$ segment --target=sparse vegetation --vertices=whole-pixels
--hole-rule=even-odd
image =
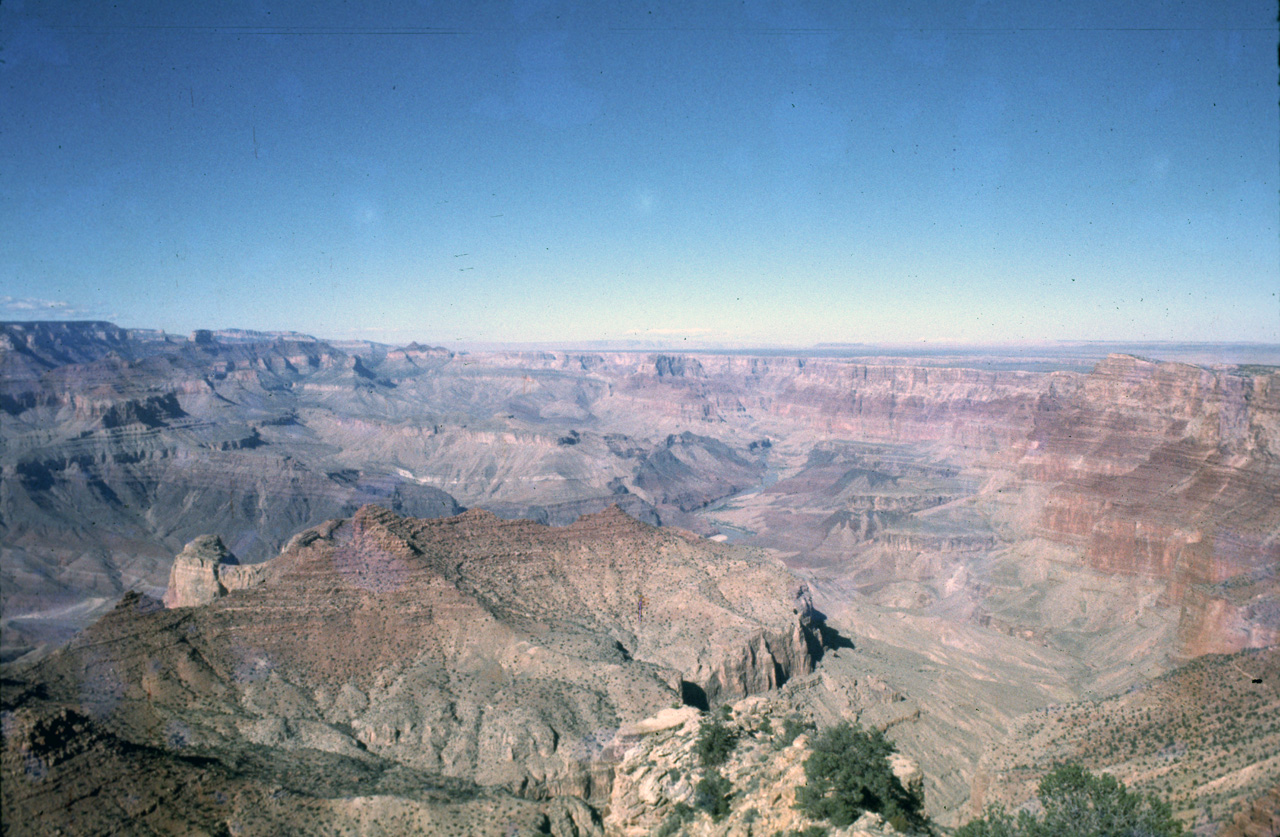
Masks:
[[[1203,656],[1137,689],[1105,699],[1046,708],[1018,722],[1015,738],[1000,751],[1000,768],[1018,788],[1006,787],[999,797],[1008,803],[1034,794],[1036,780],[1057,763],[1077,763],[1089,770],[1113,773],[1138,793],[1156,794],[1170,803],[1184,824],[1223,825],[1267,788],[1267,772],[1249,773],[1246,768],[1270,757],[1280,740],[1280,721],[1272,721],[1266,712],[1280,683],[1280,672],[1274,652],[1244,651],[1232,656]],[[1214,780],[1229,774],[1240,778],[1225,785]]]
[[[805,762],[806,785],[797,790],[797,807],[813,819],[824,819],[839,827],[850,825],[866,810],[900,822],[902,829],[924,828],[928,824],[922,814],[922,800],[905,789],[890,768],[888,757],[895,749],[881,732],[845,722],[824,731],[812,742],[812,752]]]
[[[1053,837],[1068,834],[1078,837],[1172,837],[1183,834],[1182,824],[1173,816],[1169,805],[1154,796],[1131,792],[1119,781],[1107,774],[1095,775],[1076,764],[1064,764],[1054,769],[1040,782],[1038,795],[1043,811],[1037,815],[1023,810],[1015,818],[999,805],[989,808],[983,817],[974,820],[957,830],[955,837]]]
[[[780,750],[790,746],[800,734],[813,730],[813,724],[804,722],[793,716],[784,719],[783,726],[774,740],[774,748]]]
[[[718,822],[728,814],[730,809],[729,799],[733,791],[733,787],[731,781],[720,773],[718,769],[713,767],[707,770],[706,774],[699,782],[695,789],[695,803],[697,807],[710,815],[713,821]]]
[[[684,802],[679,802],[674,805],[671,812],[659,827],[653,833],[654,837],[672,837],[680,832],[681,828],[695,816],[695,810]]]
[[[777,831],[773,837],[826,837],[829,833],[829,828],[818,825],[814,825],[803,829],[794,829],[788,832]]]
[[[713,767],[723,764],[736,746],[740,731],[717,719],[705,721],[700,728],[695,749],[702,767]]]

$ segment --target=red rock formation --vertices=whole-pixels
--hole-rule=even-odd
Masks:
[[[1167,581],[1170,601],[1183,603],[1182,652],[1187,655],[1231,651],[1275,643],[1279,626],[1270,610],[1231,601],[1210,587],[1234,578],[1260,574],[1270,581],[1255,590],[1259,601],[1274,601],[1280,593],[1280,461],[1269,445],[1276,437],[1277,413],[1271,393],[1275,376],[1250,378],[1178,364],[1158,364],[1126,356],[1113,356],[1098,365],[1073,398],[1059,398],[1037,416],[1032,446],[1022,463],[1024,475],[1041,481],[1062,480],[1047,499],[1040,523],[1042,533],[1053,539],[1082,545],[1087,566],[1106,573],[1139,575]]]
[[[335,521],[295,537],[281,556],[253,567],[254,577],[238,590],[223,581],[225,551],[213,537],[197,541],[177,563],[166,610],[131,593],[114,610],[34,670],[56,701],[75,701],[132,735],[151,737],[170,720],[182,720],[191,738],[212,745],[241,741],[286,749],[302,747],[361,758],[360,752],[419,770],[505,788],[533,798],[566,794],[590,799],[607,797],[611,770],[589,743],[623,723],[641,720],[684,696],[720,701],[770,689],[813,669],[816,638],[806,598],[779,564],[756,553],[641,524],[613,508],[559,529],[476,511],[438,521],[403,518],[377,506],[365,506],[349,521]]]
[[[766,463],[790,465],[825,442],[911,446],[921,460],[973,475],[1014,468],[1028,492],[1014,537],[1037,534],[1079,546],[1092,570],[1165,580],[1174,605],[1196,587],[1272,571],[1279,561],[1280,375],[1244,375],[1113,355],[1088,373],[964,369],[909,360],[646,354],[501,353],[461,356],[423,347],[342,349],[304,336],[219,332],[200,344],[132,333],[104,324],[6,324],[0,334],[0,407],[5,419],[0,462],[0,512],[11,524],[5,546],[22,546],[22,572],[6,576],[4,602],[27,587],[35,597],[121,594],[121,562],[136,563],[138,578],[161,584],[166,567],[155,562],[201,531],[219,531],[248,562],[273,554],[287,533],[374,500],[423,516],[467,505],[555,521],[623,495],[652,517],[696,529],[692,511],[760,480]],[[924,509],[914,501],[844,484],[845,471],[808,467],[772,489],[758,521],[786,552],[824,548],[823,561],[838,562],[868,531],[845,526],[826,544],[831,514],[866,510],[911,516]],[[926,538],[882,520],[878,530],[900,550],[986,549],[991,540],[927,526]],[[62,568],[58,556],[93,549],[102,559],[99,583]],[[973,489],[952,482],[941,492],[926,479],[912,485],[940,506]],[[1260,600],[1233,604],[1247,621],[1267,625],[1266,591]],[[1208,588],[1187,607],[1187,619],[1217,619],[1203,603],[1221,595]],[[743,447],[764,437],[779,443],[769,455]],[[104,548],[104,534],[136,545]],[[1208,635],[1191,625],[1185,636]]]

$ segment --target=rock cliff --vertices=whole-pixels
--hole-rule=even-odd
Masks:
[[[1217,586],[1264,574],[1280,560],[1277,446],[1280,442],[1280,375],[1261,367],[1212,369],[1112,354],[1087,374],[1045,363],[967,368],[953,359],[858,358],[543,352],[458,355],[442,349],[331,343],[297,334],[208,331],[195,340],[95,323],[10,323],[0,326],[0,407],[5,413],[0,469],[0,515],[10,523],[1,539],[6,660],[65,639],[129,588],[159,594],[170,571],[168,557],[201,532],[218,531],[246,565],[275,554],[290,533],[376,502],[419,518],[455,514],[468,507],[561,524],[616,502],[638,517],[775,548],[802,566],[840,567],[869,584],[949,578],[1005,544],[1042,537],[1079,550],[1090,571],[1158,580],[1168,586],[1163,605],[1186,613],[1180,653],[1188,655],[1271,641],[1274,583],[1254,578],[1255,597],[1224,596]],[[753,505],[724,516],[715,504],[746,491]],[[1238,624],[1222,641],[1211,638],[1214,625]]]
[[[1274,447],[1280,427],[1275,395],[1280,375],[1238,376],[1180,364],[1161,364],[1126,356],[1113,356],[1098,365],[1070,400],[1060,396],[1040,411],[1022,467],[1025,474],[1055,484],[1044,505],[1040,530],[1050,538],[1082,547],[1086,566],[1105,573],[1155,578],[1168,584],[1168,599],[1182,609],[1181,653],[1188,656],[1270,645],[1280,636],[1280,624],[1274,618],[1280,598],[1280,450]],[[1238,589],[1247,585],[1252,596],[1230,595],[1218,586],[1230,581]]]
[[[137,743],[175,718],[199,745],[322,752],[351,768],[366,761],[487,791],[598,800],[608,783],[608,763],[569,754],[597,752],[599,734],[654,703],[719,704],[801,680],[816,659],[808,598],[757,554],[704,543],[674,527],[773,551],[819,591],[827,611],[881,607],[849,630],[885,637],[914,618],[931,626],[885,651],[876,677],[913,684],[893,721],[935,777],[931,799],[957,806],[983,743],[1002,731],[985,720],[1017,702],[1052,671],[1070,673],[1071,688],[1054,680],[1052,700],[1125,691],[1193,656],[1273,644],[1280,640],[1280,375],[1275,367],[1189,366],[1122,355],[1098,356],[1096,365],[974,357],[809,357],[551,352],[466,353],[227,330],[177,337],[102,323],[0,323],[0,604],[4,661],[40,658],[106,613],[105,625],[193,631],[178,644],[90,664],[88,645],[67,652],[95,672],[80,692],[95,706],[157,707],[130,715],[85,715],[102,733]],[[895,669],[896,661],[930,653],[953,631],[976,651],[944,676]],[[953,678],[972,668],[1009,687],[979,708]],[[967,712],[963,743],[948,742],[943,719]],[[532,815],[589,828],[578,815],[539,807]],[[665,529],[658,536],[615,512],[596,514],[613,505]],[[146,681],[146,703],[121,701],[128,684]],[[170,659],[205,632],[221,641]],[[217,707],[189,722],[183,702]],[[481,709],[490,694],[514,721]],[[163,593],[171,609],[142,614]],[[138,661],[169,660],[161,675]],[[129,589],[143,594],[112,610]]]
[[[255,586],[264,580],[268,568],[264,565],[240,565],[217,535],[203,535],[189,542],[175,558],[170,575],[169,583],[163,598],[166,607],[188,607],[206,604],[225,595],[230,591]]]
[[[443,787],[477,787],[486,798],[544,801],[534,808],[549,817],[570,803],[603,806],[611,793],[615,765],[608,748],[619,728],[684,700],[706,705],[768,690],[812,670],[821,645],[806,595],[792,576],[762,554],[648,526],[612,508],[560,529],[475,511],[439,521],[407,518],[367,505],[349,520],[336,520],[297,535],[279,556],[254,567],[237,568],[217,537],[196,538],[176,559],[164,607],[133,594],[69,645],[23,675],[41,691],[14,702],[38,726],[58,712],[82,712],[97,735],[112,739],[113,759],[135,765],[131,752],[162,761],[190,755],[223,764],[246,748],[275,753],[279,760],[333,758],[344,770],[402,770]],[[19,794],[12,799],[14,816],[36,815],[41,797]],[[103,796],[123,799],[130,790],[96,774]]]
[[[695,750],[701,727],[717,720],[686,708],[665,710],[654,717],[622,728],[616,741],[620,754],[605,823],[606,832],[624,837],[644,837],[679,823],[676,833],[709,837],[742,837],[753,834],[801,833],[808,828],[821,829],[831,837],[891,837],[900,833],[875,814],[865,814],[852,825],[838,829],[810,819],[796,809],[796,790],[806,783],[804,763],[811,753],[808,734],[785,733],[788,708],[760,696],[734,703],[725,726],[737,736],[735,746],[717,772],[726,779],[732,794],[719,820],[695,809],[698,799],[695,787],[707,773]],[[910,759],[896,753],[891,759],[893,772],[904,785],[919,790],[920,770]]]

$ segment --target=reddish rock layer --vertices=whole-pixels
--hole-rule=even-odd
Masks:
[[[1140,575],[1169,582],[1169,599],[1183,604],[1182,651],[1189,656],[1273,644],[1280,627],[1266,602],[1276,602],[1280,561],[1280,462],[1273,447],[1280,423],[1273,393],[1278,376],[1241,377],[1179,364],[1158,364],[1126,356],[1112,356],[1087,377],[1075,398],[1051,400],[1037,417],[1030,448],[1021,465],[1025,475],[1040,481],[1061,481],[1047,499],[1041,519],[1041,532],[1050,538],[1083,546],[1088,567],[1107,573]],[[1254,580],[1256,600],[1242,604],[1215,591],[1212,586],[1244,576]]]

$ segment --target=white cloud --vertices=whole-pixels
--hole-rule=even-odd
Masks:
[[[60,300],[49,300],[26,297],[0,296],[0,315],[63,319],[70,318],[85,317],[87,310]]]

